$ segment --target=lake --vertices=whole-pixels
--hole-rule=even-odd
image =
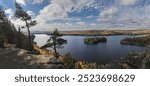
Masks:
[[[95,62],[100,64],[104,64],[108,63],[113,60],[119,59],[124,56],[126,56],[129,52],[134,51],[139,51],[146,50],[146,48],[144,47],[129,45],[124,45],[120,44],[120,40],[125,38],[128,37],[138,37],[142,35],[133,36],[125,35],[118,35],[116,36],[105,36],[107,39],[107,43],[101,43],[94,45],[90,45],[84,44],[84,38],[91,37],[103,37],[101,36],[63,36],[62,38],[66,39],[67,40],[67,44],[63,46],[65,47],[61,49],[58,49],[58,51],[61,55],[65,55],[65,54],[70,52],[70,53],[75,59],[80,60],[84,60],[90,62]],[[35,34],[35,36],[36,36],[34,41],[40,46],[42,46],[47,43],[49,36],[45,34]]]

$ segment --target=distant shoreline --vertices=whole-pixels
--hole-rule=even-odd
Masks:
[[[150,34],[150,30],[145,29],[143,30],[84,30],[78,31],[80,30],[74,31],[60,31],[60,34],[64,35],[75,36],[107,36],[122,35],[145,35]],[[34,31],[36,32],[32,32],[32,34],[44,34],[51,35],[52,32],[51,31],[47,32],[49,31]]]
[[[59,32],[63,35],[72,35],[87,36],[103,36],[118,35],[141,35],[150,34],[150,30],[87,30],[85,31],[67,31]]]

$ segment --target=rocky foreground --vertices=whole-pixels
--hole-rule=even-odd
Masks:
[[[42,68],[47,69],[47,68],[50,69],[54,69],[63,68],[63,66],[61,62],[57,59],[52,56],[48,55],[41,55],[29,54],[28,51],[22,49],[16,48],[12,48],[14,47],[10,48],[0,49],[0,68],[3,69],[1,68],[6,69],[31,69],[29,68],[36,69],[40,69],[38,68],[44,69]]]
[[[134,52],[130,52],[127,56],[123,57],[119,60],[113,61],[108,64],[104,65],[104,68],[113,69],[149,69],[150,67],[150,50],[146,50],[148,51]]]

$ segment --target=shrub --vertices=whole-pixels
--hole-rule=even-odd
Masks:
[[[67,53],[63,58],[63,62],[66,69],[74,69],[75,67],[75,61],[72,57],[70,53]]]

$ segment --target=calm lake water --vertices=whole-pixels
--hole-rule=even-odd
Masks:
[[[103,63],[104,64],[116,59],[120,59],[121,57],[126,56],[129,52],[133,51],[137,51],[146,50],[146,48],[138,46],[124,45],[120,44],[120,40],[125,38],[128,37],[140,37],[138,36],[125,36],[127,35],[122,36],[118,35],[120,36],[105,36],[107,39],[107,43],[101,43],[94,45],[90,45],[84,44],[84,38],[89,37],[102,37],[100,36],[63,36],[62,38],[66,39],[67,40],[67,44],[66,45],[65,44],[63,49],[58,49],[58,50],[61,55],[65,55],[65,54],[70,52],[71,54],[75,59],[88,61],[91,62]],[[46,44],[47,40],[48,40],[49,36],[44,34],[36,34],[35,40],[34,41],[40,46],[44,46],[42,45]]]

